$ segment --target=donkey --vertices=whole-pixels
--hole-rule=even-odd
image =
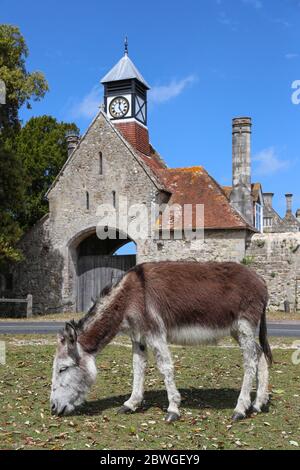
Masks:
[[[165,261],[144,263],[136,266],[127,272],[116,285],[106,290],[89,311],[79,322],[69,321],[58,337],[58,344],[54,361],[50,405],[53,414],[62,415],[68,414],[84,402],[86,394],[96,378],[95,356],[119,333],[124,333],[130,336],[132,342],[133,358],[133,383],[132,394],[120,409],[119,413],[128,413],[136,411],[143,401],[145,372],[147,361],[147,348],[153,351],[158,367],[164,378],[169,404],[166,417],[167,424],[180,418],[179,406],[181,398],[175,384],[173,366],[168,344],[195,345],[213,342],[222,337],[230,335],[238,342],[243,352],[244,364],[244,377],[241,390],[233,416],[233,421],[245,418],[249,409],[259,413],[268,402],[268,367],[272,362],[272,355],[267,338],[266,319],[266,310],[268,295],[265,283],[259,276],[245,266],[231,262],[216,263],[178,262]],[[254,376],[257,376],[257,394],[252,406],[250,397]],[[255,337],[257,325],[260,324],[258,345]]]

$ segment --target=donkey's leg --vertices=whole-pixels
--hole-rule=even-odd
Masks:
[[[247,320],[239,320],[237,327],[238,340],[242,350],[244,359],[244,376],[241,390],[236,407],[234,411],[233,420],[237,420],[245,418],[247,412],[251,405],[251,392],[254,378],[255,378],[257,370],[258,362],[257,352],[255,338],[255,330]]]
[[[253,411],[257,412],[261,412],[263,407],[268,404],[269,398],[268,384],[269,378],[269,373],[267,361],[263,352],[260,346],[257,343],[256,345],[258,357],[257,380],[257,391],[256,398],[253,404]]]
[[[133,359],[133,384],[132,393],[130,397],[119,410],[119,414],[120,413],[134,412],[139,406],[142,403],[144,394],[144,381],[145,371],[147,364],[147,352],[146,345],[142,342],[132,341]]]
[[[163,376],[168,396],[169,405],[167,412],[166,421],[170,423],[180,418],[179,406],[181,401],[181,397],[176,387],[174,379],[174,370],[173,363],[167,342],[165,337],[161,336],[151,340],[150,344],[156,358],[157,364],[160,371]]]

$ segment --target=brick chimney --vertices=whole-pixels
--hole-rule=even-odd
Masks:
[[[268,192],[270,193],[263,193],[263,196],[264,204],[270,208],[273,208],[273,201],[274,193]]]
[[[150,147],[148,129],[144,126],[140,124],[135,120],[131,121],[117,122],[113,124],[121,133],[128,142],[131,145],[137,150],[142,153],[146,155],[150,155]]]
[[[285,193],[286,201],[286,215],[288,215],[292,214],[292,204],[293,194],[289,193],[287,193],[286,195]]]
[[[239,117],[232,120],[232,190],[230,199],[232,204],[244,217],[247,222],[252,226],[254,222],[253,209],[253,205],[251,193],[251,127],[252,125],[251,118],[247,117]]]
[[[67,147],[68,151],[68,156],[72,155],[71,154],[77,146],[79,142],[80,137],[73,131],[68,131],[66,134]]]

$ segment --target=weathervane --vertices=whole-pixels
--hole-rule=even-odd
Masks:
[[[126,35],[124,43],[124,49],[125,49],[124,51],[125,55],[128,55],[128,38]]]

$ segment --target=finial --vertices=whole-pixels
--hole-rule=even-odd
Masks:
[[[127,55],[128,55],[128,38],[126,35],[124,43],[124,54]]]

